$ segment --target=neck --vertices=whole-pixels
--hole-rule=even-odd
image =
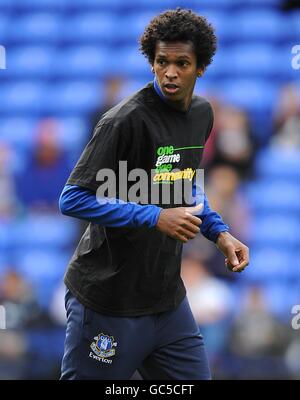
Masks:
[[[183,100],[173,101],[170,100],[165,97],[157,81],[156,77],[155,77],[153,82],[154,84],[154,88],[156,92],[163,101],[172,107],[180,111],[186,112],[189,109],[192,97],[192,94],[187,98]]]
[[[188,111],[191,103],[192,95],[189,96],[189,97],[184,100],[174,101],[169,101],[169,104],[180,111],[184,111],[184,112]]]

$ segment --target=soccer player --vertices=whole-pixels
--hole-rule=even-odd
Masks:
[[[67,321],[66,337],[61,379],[129,379],[137,369],[144,379],[211,379],[203,339],[191,312],[180,273],[182,245],[200,232],[217,246],[224,255],[226,266],[234,272],[240,272],[249,264],[248,248],[229,233],[229,229],[218,214],[211,210],[205,194],[202,204],[190,205],[183,199],[180,205],[174,201],[176,181],[191,180],[199,166],[204,147],[213,125],[213,114],[211,106],[204,98],[192,95],[196,80],[211,62],[216,49],[216,38],[212,26],[202,17],[188,10],[178,9],[167,11],[155,17],[146,28],[140,40],[141,50],[151,64],[154,80],[104,114],[69,178],[60,197],[60,209],[63,214],[90,222],[71,259],[65,276]],[[120,180],[119,163],[127,161],[128,171],[139,168],[151,175],[149,188],[169,186],[171,195],[169,204],[154,204],[122,200],[117,191],[115,199],[98,196],[98,172],[108,169],[116,173],[117,180]]]

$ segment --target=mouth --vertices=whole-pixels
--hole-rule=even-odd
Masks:
[[[175,84],[171,83],[167,83],[163,85],[164,90],[169,94],[174,94],[178,92],[179,88],[179,86]]]

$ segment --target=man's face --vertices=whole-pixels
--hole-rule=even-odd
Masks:
[[[159,85],[163,93],[168,100],[185,104],[190,101],[198,74],[202,74],[202,69],[197,67],[197,63],[196,56],[192,42],[170,42],[158,41],[156,45],[155,56],[153,67]]]

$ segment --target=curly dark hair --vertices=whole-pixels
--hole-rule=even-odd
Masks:
[[[154,63],[156,42],[161,41],[171,42],[178,41],[190,41],[193,43],[197,60],[197,67],[205,68],[211,63],[217,47],[217,39],[212,25],[207,21],[205,17],[196,14],[190,10],[178,8],[175,10],[169,10],[153,18],[148,25],[140,39],[140,50],[152,65]]]

